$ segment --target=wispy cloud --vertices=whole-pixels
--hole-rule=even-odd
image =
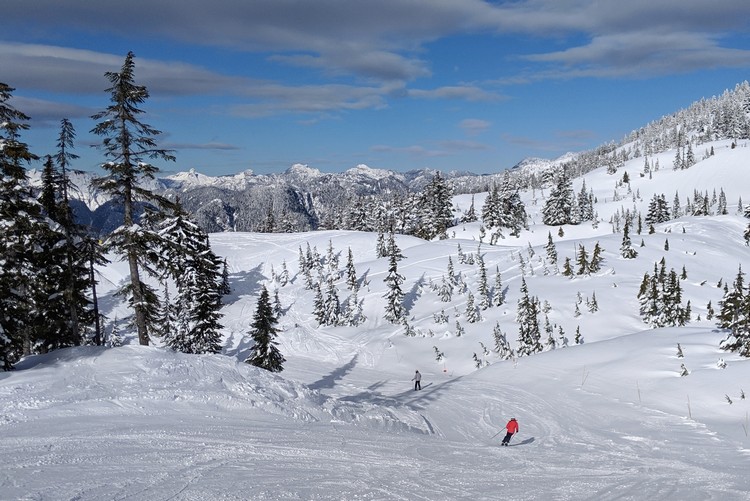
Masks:
[[[239,146],[226,143],[217,142],[197,143],[175,143],[167,142],[160,146],[167,149],[178,150],[185,150],[189,149],[194,150],[217,150],[224,151],[241,150]]]
[[[83,118],[89,118],[95,111],[93,109],[72,104],[61,103],[40,99],[15,96],[12,100],[11,104],[17,109],[29,116],[36,126],[59,125],[60,120],[64,118],[72,119]]]
[[[254,102],[237,104],[231,107],[231,113],[237,116],[252,117],[259,117],[285,113],[319,114],[352,110],[373,109],[383,108],[387,105],[384,96],[388,91],[387,89],[361,86],[337,85],[324,85],[293,86],[277,84],[267,84],[245,89],[243,95],[252,98]]]
[[[4,76],[18,88],[73,94],[86,94],[101,93],[109,84],[104,75],[106,71],[118,71],[123,64],[124,56],[87,50],[36,44],[0,43],[0,65],[3,69]],[[229,91],[236,93],[258,82],[251,79],[227,76],[187,63],[154,60],[140,57],[136,53],[136,70],[138,80],[146,85],[152,93],[175,95],[217,94]]]
[[[476,86],[470,85],[461,85],[459,86],[446,86],[428,90],[422,89],[411,89],[407,90],[407,95],[414,98],[423,99],[461,99],[471,101],[479,101],[494,102],[502,100],[506,98],[500,94],[488,91]]]
[[[589,44],[570,48],[561,51],[525,56],[527,60],[549,65],[555,69],[537,72],[533,78],[537,79],[587,77],[639,77],[683,73],[701,69],[707,69],[750,66],[750,50],[745,50],[721,47],[715,38],[707,34],[693,33],[655,33],[633,32],[627,33],[595,37]]]
[[[397,147],[385,145],[376,145],[371,147],[371,151],[381,153],[387,153],[408,154],[417,157],[438,157],[447,156],[451,154],[449,151],[436,149],[429,149],[419,145],[414,145],[402,147]]]
[[[489,145],[475,141],[457,140],[443,140],[433,143],[438,147],[427,147],[420,145],[401,146],[377,145],[370,147],[371,151],[381,153],[387,153],[406,154],[415,157],[445,157],[455,155],[467,151],[483,151],[492,149]]]
[[[479,119],[464,119],[459,123],[459,127],[464,130],[467,135],[472,136],[476,136],[490,128],[492,124],[488,121]]]
[[[444,140],[439,142],[439,143],[444,149],[452,151],[463,151],[474,150],[476,151],[489,150],[492,148],[488,145],[480,142],[475,141],[459,140]]]

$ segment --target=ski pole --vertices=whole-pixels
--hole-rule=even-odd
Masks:
[[[491,441],[493,439],[501,433],[502,433],[503,430],[500,430],[500,431],[496,433],[496,434],[491,437]]]

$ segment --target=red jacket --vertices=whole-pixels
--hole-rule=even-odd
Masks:
[[[518,422],[514,419],[512,419],[507,423],[506,428],[509,434],[510,433],[514,434],[519,431],[519,427]]]

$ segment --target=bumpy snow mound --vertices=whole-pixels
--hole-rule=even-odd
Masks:
[[[0,398],[6,403],[0,411],[0,424],[28,421],[42,414],[74,415],[78,413],[105,415],[171,415],[181,408],[189,412],[254,414],[259,413],[306,422],[334,422],[425,433],[431,433],[423,417],[409,408],[397,405],[386,407],[364,403],[339,401],[321,394],[305,385],[284,379],[278,375],[240,362],[236,358],[220,355],[188,355],[159,348],[129,345],[117,348],[84,347],[60,350],[48,355],[30,357],[18,364],[11,385],[0,383]]]

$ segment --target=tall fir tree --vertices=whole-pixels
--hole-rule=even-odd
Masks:
[[[481,310],[485,310],[489,308],[492,298],[488,280],[486,267],[483,255],[479,251],[477,254],[477,260],[479,271],[478,293],[479,297],[478,305]]]
[[[391,250],[389,257],[389,264],[387,276],[384,280],[387,288],[385,295],[386,302],[384,318],[394,324],[403,322],[406,316],[406,312],[403,303],[404,294],[401,287],[404,281],[404,277],[398,273],[398,256],[400,252],[396,253],[395,250]],[[398,249],[394,247],[392,249]]]
[[[143,111],[139,107],[150,96],[145,86],[136,84],[134,72],[135,66],[133,53],[129,52],[120,71],[104,73],[112,86],[105,90],[110,94],[111,104],[104,110],[91,117],[98,122],[91,132],[103,138],[101,147],[107,160],[101,167],[108,174],[96,180],[96,185],[123,204],[123,224],[110,237],[110,244],[114,250],[124,256],[129,265],[129,283],[122,292],[128,293],[135,317],[134,321],[140,345],[149,345],[148,319],[149,309],[159,305],[149,304],[149,298],[154,296],[153,290],[148,290],[141,277],[145,255],[149,250],[148,236],[143,234],[137,224],[137,201],[145,201],[161,205],[165,201],[143,186],[142,181],[153,179],[159,170],[148,161],[154,159],[171,161],[175,158],[169,150],[158,148],[155,139],[162,132],[138,120]]]
[[[97,326],[97,320],[94,305],[96,298],[94,283],[89,267],[92,259],[99,264],[107,263],[104,252],[95,235],[91,234],[89,229],[75,222],[69,196],[70,191],[75,188],[70,178],[72,162],[79,157],[73,152],[75,136],[75,130],[70,120],[62,119],[57,144],[57,153],[45,162],[41,202],[46,214],[58,224],[64,236],[64,242],[51,242],[52,246],[46,254],[49,261],[48,268],[57,270],[57,276],[54,280],[55,284],[50,290],[61,289],[63,293],[55,298],[61,308],[61,328],[54,345],[60,346],[73,346],[86,341],[92,341],[97,344],[101,343],[101,333]],[[85,338],[93,326],[94,330],[92,339]]]
[[[45,321],[47,314],[59,313],[56,302],[50,302],[50,294],[59,295],[54,278],[57,270],[47,270],[49,249],[64,241],[64,237],[58,225],[43,215],[41,206],[33,196],[28,180],[25,167],[38,158],[21,139],[21,132],[29,129],[29,117],[9,105],[14,89],[0,82],[0,225],[3,229],[0,241],[0,363],[5,371],[11,369],[21,356],[30,354],[50,344]]]

